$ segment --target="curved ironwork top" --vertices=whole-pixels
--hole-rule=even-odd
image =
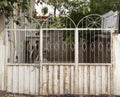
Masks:
[[[76,28],[74,27],[81,28],[101,28],[102,22],[102,16],[98,14],[91,14],[89,15],[88,15],[84,17],[79,21],[77,25],[75,24],[74,20],[73,20],[69,17],[68,16],[54,17],[50,17],[48,18],[43,22],[41,27],[44,28]]]
[[[77,27],[78,28],[101,28],[102,16],[98,14],[91,14],[89,15],[88,15],[84,17],[78,22]]]
[[[74,21],[69,17],[65,15],[64,16],[60,16],[54,17],[51,16],[46,19],[42,24],[41,28],[76,28],[76,25]]]
[[[38,28],[36,29],[43,28],[101,28],[102,24],[102,16],[98,14],[91,14],[89,15],[88,15],[84,17],[81,19],[80,20],[77,25],[75,24],[74,20],[73,20],[68,16],[67,15],[59,16],[53,17],[55,16],[50,16],[45,19],[38,20],[38,19],[28,16],[27,15],[28,20],[33,21],[31,22],[19,21],[21,22],[21,26],[18,27],[21,28],[26,28],[24,27],[29,28],[35,29]]]

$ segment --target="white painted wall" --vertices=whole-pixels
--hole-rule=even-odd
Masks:
[[[113,88],[114,92],[115,95],[120,95],[120,34],[116,34],[114,37],[114,50],[115,54],[114,52],[115,56],[115,62],[114,60],[115,64],[114,75],[114,90]]]
[[[103,16],[102,14],[102,28],[110,28],[119,29],[119,24],[118,26],[119,22],[119,17],[118,13],[119,15],[118,11],[114,12],[113,11],[109,11],[109,12],[104,14]],[[111,23],[111,21],[112,21],[112,22]]]
[[[4,86],[3,87],[4,83],[4,57],[5,59],[4,54],[5,56],[4,52],[5,46],[3,44],[2,40],[0,40],[0,90],[3,90]]]
[[[0,90],[3,90],[4,88],[3,84],[4,86],[4,57],[5,59],[4,54],[5,56],[4,51],[5,50],[4,39],[5,38],[4,35],[5,35],[4,32],[5,25],[4,24],[5,20],[4,15],[0,13]]]

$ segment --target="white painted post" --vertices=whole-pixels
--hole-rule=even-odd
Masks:
[[[79,39],[78,29],[76,27],[75,32],[75,94],[78,94],[78,61],[79,63],[78,57],[79,53],[78,55],[78,51],[79,47],[78,49],[79,42],[78,44],[79,40],[78,37]]]
[[[4,62],[4,85],[3,89],[6,90],[7,90],[7,67],[8,55],[8,34],[6,29],[5,32],[5,55],[4,59],[5,57]]]
[[[44,62],[43,61],[43,31],[44,30],[40,29],[40,63]]]
[[[114,56],[115,54],[114,59],[115,64],[113,65],[115,65],[114,68],[114,82],[113,80],[114,84],[113,83],[114,86],[113,91],[114,89],[113,94],[114,95],[120,95],[120,34],[116,34],[113,36],[114,42],[114,46],[113,44],[114,48]]]
[[[111,65],[112,63],[111,68],[111,86],[110,84],[111,88],[111,94],[112,96],[114,89],[113,91],[114,85],[114,81],[113,83],[114,77],[114,70],[115,64],[114,59],[115,57],[114,52],[115,48],[114,47],[114,43],[113,36],[115,31],[113,30],[111,30]]]
[[[4,59],[5,55],[4,57],[4,50],[5,52],[4,47],[3,41],[4,40],[0,39],[0,89],[3,90],[4,88],[4,63],[5,57]]]
[[[40,56],[40,61],[39,66],[40,64],[39,73],[39,79],[38,83],[39,87],[39,92],[38,90],[39,95],[42,95],[42,74],[43,76],[42,70],[43,56],[43,31],[41,27],[40,32],[40,47],[39,51],[41,52],[39,52]]]

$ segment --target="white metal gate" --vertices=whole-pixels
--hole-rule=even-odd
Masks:
[[[50,95],[73,94],[95,95],[104,94],[112,94],[113,66],[113,41],[112,36],[114,32],[112,29],[101,29],[101,21],[102,17],[98,15],[94,14],[95,15],[90,15],[85,17],[79,22],[77,26],[75,24],[69,17],[59,18],[48,18],[42,25],[40,29],[6,29],[7,34],[6,43],[6,53],[7,61],[5,70],[6,78],[5,88],[6,87],[7,92],[20,93],[36,95]]]

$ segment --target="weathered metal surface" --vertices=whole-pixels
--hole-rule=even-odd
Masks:
[[[39,90],[38,88],[40,87],[40,91],[42,91],[41,95],[48,95],[71,94],[75,94],[94,95],[106,94],[110,94],[110,81],[111,83],[110,74],[111,66],[78,66],[77,71],[78,75],[78,79],[76,82],[75,67],[76,66],[61,66],[53,65],[55,66],[44,65],[43,68],[42,73],[43,75],[39,74],[42,76],[42,80],[41,85],[43,86],[38,86],[38,68],[33,66],[26,66],[25,63],[22,67],[20,63],[19,66],[8,66],[8,86],[7,90],[8,92],[19,93],[31,94],[35,95],[38,94]],[[78,87],[78,89],[75,89],[75,87]]]
[[[111,40],[111,36],[110,31],[107,31],[104,35],[103,32],[101,32],[105,30],[97,30],[97,32],[95,32],[96,30],[91,29],[90,31],[86,30],[82,30],[74,29],[74,32],[70,32],[72,33],[70,34],[75,33],[73,42],[74,44],[72,49],[71,47],[67,49],[67,45],[62,45],[52,44],[47,47],[46,47],[48,39],[50,43],[60,43],[60,41],[62,41],[61,44],[65,42],[60,39],[60,33],[59,31],[55,32],[49,32],[52,33],[53,37],[50,37],[50,39],[42,37],[36,37],[41,40],[40,41],[39,48],[38,47],[39,53],[36,54],[39,56],[38,60],[34,61],[33,60],[33,59],[29,60],[25,60],[32,54],[26,57],[24,53],[25,52],[24,48],[20,49],[21,45],[17,44],[19,49],[16,52],[18,55],[21,51],[21,58],[22,56],[26,59],[21,59],[19,55],[19,59],[15,61],[12,54],[10,54],[11,58],[13,58],[7,65],[7,72],[8,77],[6,78],[7,80],[7,91],[9,92],[18,93],[22,93],[36,95],[50,95],[55,94],[53,95],[70,94],[76,94],[93,95],[106,94],[110,94],[112,90],[111,91],[112,83],[112,64],[110,59],[111,57],[108,58],[108,56],[111,56],[112,52],[110,48],[108,48],[112,45]],[[83,37],[84,39],[79,38],[78,36],[82,36],[84,31],[90,34]],[[102,40],[102,36],[98,37],[97,39],[95,38],[99,33],[105,37]],[[46,50],[44,53],[44,49],[47,50],[52,50],[51,47],[53,45],[53,51],[47,52]],[[93,33],[94,31],[93,36],[94,36],[92,40],[88,40],[91,39],[92,31]],[[32,43],[33,41],[33,37],[32,35],[30,39]],[[41,33],[46,33],[42,29]],[[69,54],[65,51],[69,49]],[[65,34],[71,33],[69,32],[65,32]],[[63,54],[59,55],[60,51]],[[46,62],[45,58],[49,59]],[[83,42],[84,40],[90,42]],[[62,47],[63,51],[59,49]],[[18,62],[16,63],[9,63],[11,62]],[[39,34],[43,36],[45,35],[43,34]],[[27,63],[21,63],[25,61]],[[69,55],[70,53],[70,59],[69,57],[68,59]],[[21,36],[19,36],[19,40]],[[33,44],[31,46],[35,44],[33,42]],[[89,37],[91,38],[86,38]]]
[[[95,95],[106,94],[110,95],[112,90],[113,73],[113,52],[111,47],[113,46],[111,29],[107,29],[95,28],[100,26],[101,18],[99,15],[94,15],[97,19],[97,20],[91,16],[82,19],[87,19],[89,22],[86,29],[85,25],[87,21],[84,23],[84,21],[80,21],[77,26],[71,21],[67,20],[66,22],[72,22],[75,27],[72,28],[70,23],[62,28],[62,25],[58,25],[59,21],[54,23],[49,21],[50,22],[44,22],[40,30],[32,29],[33,30],[27,29],[8,29],[7,31],[10,35],[6,41],[8,46],[6,50],[8,51],[6,67],[7,76],[6,77],[7,81],[6,86],[6,91],[14,93],[19,93],[35,95],[59,95],[72,94],[79,95],[77,94],[90,95]],[[61,27],[59,28],[54,28],[56,23],[56,27]]]

